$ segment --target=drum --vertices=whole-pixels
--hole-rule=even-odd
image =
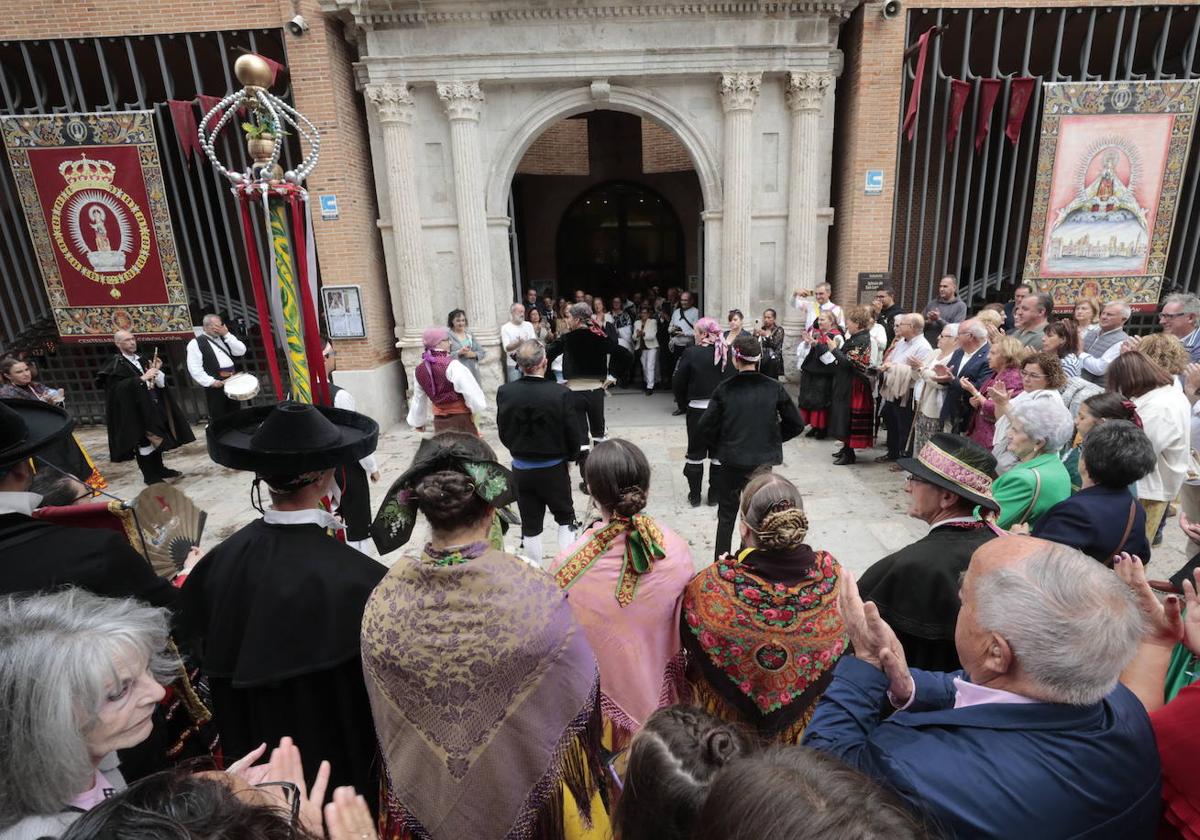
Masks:
[[[225,394],[228,398],[239,401],[247,401],[252,399],[259,393],[260,387],[258,379],[252,374],[245,372],[239,372],[225,380],[224,389]]]

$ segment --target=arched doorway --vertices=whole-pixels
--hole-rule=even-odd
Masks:
[[[556,238],[557,276],[604,298],[653,287],[686,286],[685,236],[678,215],[668,200],[647,185],[626,181],[614,181],[597,185],[579,195],[562,215]]]

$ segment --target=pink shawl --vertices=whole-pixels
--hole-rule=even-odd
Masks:
[[[655,709],[674,701],[674,681],[670,672],[682,647],[679,632],[682,593],[695,573],[688,543],[674,532],[660,524],[666,556],[654,561],[649,570],[639,576],[633,601],[623,608],[614,596],[625,561],[626,533],[619,537],[567,585],[567,599],[577,620],[582,626],[596,658],[600,674],[601,702],[605,717],[629,733],[636,732]],[[553,575],[597,531],[609,524],[603,521],[584,531],[573,545],[560,552],[550,570]]]

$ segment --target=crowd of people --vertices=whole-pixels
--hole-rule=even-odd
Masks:
[[[1145,570],[1172,504],[1193,553],[1200,545],[1192,408],[1200,382],[1200,298],[1169,296],[1156,334],[1130,338],[1125,303],[1084,301],[1057,321],[1050,300],[1028,288],[971,316],[948,276],[923,312],[905,312],[887,287],[868,305],[838,306],[825,285],[792,296],[805,330],[795,343],[798,399],[782,384],[786,335],[771,309],[750,329],[742,313],[704,317],[688,292],[556,304],[531,290],[500,333],[507,377],[494,396],[483,393],[479,365],[489,361],[461,309],[425,331],[407,420],[427,436],[364,527],[387,566],[333,536],[350,525],[330,509],[349,468],[374,477],[378,426],[348,403],[220,408],[205,430],[210,458],[244,474],[261,517],[163,578],[122,534],[47,521],[33,481],[69,448],[71,418],[9,365],[8,383],[31,392],[0,398],[0,693],[0,838],[246,837],[782,840],[810,837],[1198,837],[1200,788],[1189,760],[1198,744],[1200,627],[1197,560],[1154,556],[1154,581]],[[834,464],[853,465],[884,429],[883,462],[904,482],[908,515],[929,525],[927,535],[876,562],[857,579],[809,536],[810,517],[797,486],[778,470],[786,442],[803,434],[838,441]],[[604,399],[615,382],[669,387],[688,440],[683,466],[690,504],[717,506],[714,557],[697,571],[688,540],[646,507],[661,480],[636,442],[608,435]],[[120,332],[103,376],[120,429],[108,428],[115,458],[137,459],[148,482],[167,475],[161,452],[185,442],[157,356],[138,355],[135,336]],[[206,319],[194,355],[215,394],[239,353],[218,319]],[[493,403],[508,464],[483,440],[473,416]],[[572,504],[572,463],[597,515],[580,523]],[[542,556],[546,510],[557,524],[555,556]],[[520,549],[506,551],[504,532],[519,525]],[[410,544],[420,520],[429,527],[424,545]]]

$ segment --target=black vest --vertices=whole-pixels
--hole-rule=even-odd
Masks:
[[[202,357],[202,365],[205,372],[215,379],[220,379],[221,365],[210,343],[220,341],[222,351],[231,359],[235,373],[238,369],[237,360],[224,341],[214,339],[203,333],[195,338]]]

